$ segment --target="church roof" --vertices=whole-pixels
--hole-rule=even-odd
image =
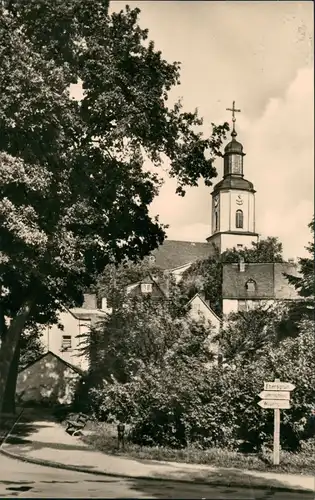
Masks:
[[[237,189],[255,192],[254,188],[253,183],[247,180],[242,177],[238,177],[230,175],[223,179],[214,186],[213,193],[223,189]]]
[[[243,145],[239,142],[233,137],[231,141],[226,145],[224,150],[226,154],[227,153],[239,153],[244,155],[243,150]]]
[[[177,268],[198,260],[208,258],[212,252],[212,246],[208,243],[171,240],[166,239],[162,245],[151,253],[155,258],[155,265],[165,270],[169,270]]]
[[[298,276],[296,265],[287,262],[283,263],[245,263],[245,270],[241,272],[238,264],[223,264],[223,271],[222,294],[223,299],[238,299],[242,300],[249,299],[265,300],[270,299],[287,300],[299,298],[296,290],[288,281],[283,273]],[[245,285],[250,280],[254,280],[256,284],[256,290],[252,291],[247,290]]]

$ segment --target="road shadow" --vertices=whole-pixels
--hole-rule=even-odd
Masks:
[[[227,473],[226,470],[218,469],[217,473],[204,479],[204,485],[200,479],[189,482],[182,482],[162,479],[157,480],[156,475],[147,480],[141,479],[136,479],[128,480],[130,488],[135,491],[140,492],[149,498],[181,498],[238,499],[287,500],[314,500],[314,491],[292,490],[285,486],[284,482],[273,479],[265,479],[263,485],[261,478],[258,483],[256,478],[248,477],[241,471],[231,473]],[[186,475],[187,481],[190,475]],[[241,486],[241,482],[247,482]]]
[[[20,437],[16,432],[6,439],[6,443],[12,445],[27,445],[28,451],[37,450],[44,448],[49,448],[57,450],[67,450],[84,451],[88,450],[86,446],[73,444],[73,445],[61,443],[42,441],[37,441],[25,439],[24,437]],[[39,428],[34,424],[32,431],[27,431],[34,433]]]

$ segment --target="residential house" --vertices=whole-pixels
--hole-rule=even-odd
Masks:
[[[223,315],[227,315],[233,312],[247,310],[260,304],[270,305],[277,301],[287,301],[298,300],[299,296],[294,286],[289,283],[285,274],[297,276],[299,275],[296,264],[291,262],[277,263],[247,263],[241,260],[238,264],[223,264],[223,271],[222,293],[223,303]]]
[[[150,295],[151,298],[156,299],[162,299],[167,297],[167,289],[162,287],[159,283],[157,279],[155,278],[149,273],[146,277],[138,282],[131,284],[126,287],[126,291],[127,295],[131,296],[142,295]]]
[[[19,402],[24,404],[45,403],[50,405],[67,404],[71,403],[78,384],[83,374],[82,370],[68,363],[53,352],[49,351],[38,358],[20,371],[17,378],[16,394]]]
[[[104,310],[97,308],[96,295],[92,294],[85,294],[83,306],[69,309],[63,307],[59,314],[58,319],[62,329],[57,325],[46,325],[43,330],[42,341],[46,349],[58,356],[64,361],[82,370],[87,370],[89,366],[88,357],[83,355],[81,351],[84,343],[84,336],[88,335],[91,327],[96,324],[104,317],[112,311],[107,306],[106,300],[102,301],[102,306]]]
[[[189,308],[189,316],[194,319],[203,321],[206,325],[210,324],[212,328],[208,340],[208,345],[210,350],[217,356],[219,347],[218,343],[213,341],[213,337],[219,333],[221,326],[221,320],[212,309],[209,303],[205,298],[205,295],[201,293],[197,293],[187,304],[187,308]]]
[[[219,332],[221,324],[221,320],[212,309],[209,303],[205,298],[205,295],[201,293],[197,293],[187,304],[187,308],[189,308],[189,313],[190,317],[197,320],[200,319],[204,320],[206,323],[210,322],[215,332]]]

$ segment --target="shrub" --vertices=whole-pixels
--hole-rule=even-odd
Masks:
[[[220,366],[214,365],[207,369],[199,359],[187,356],[176,356],[165,359],[164,366],[143,368],[132,381],[126,384],[107,383],[93,393],[101,402],[99,406],[102,417],[106,419],[117,419],[130,423],[133,442],[144,445],[155,445],[181,448],[190,444],[202,448],[217,446],[223,446],[236,449],[242,443],[246,442],[248,450],[260,450],[264,444],[271,443],[273,431],[273,410],[262,410],[258,404],[264,381],[271,381],[278,377],[284,381],[289,381],[296,385],[291,397],[291,410],[281,410],[281,447],[291,450],[297,450],[305,436],[308,415],[315,402],[315,378],[314,367],[315,340],[309,324],[304,326],[297,339],[288,339],[275,348],[265,352],[259,359],[244,364],[244,358],[234,360],[234,364]]]

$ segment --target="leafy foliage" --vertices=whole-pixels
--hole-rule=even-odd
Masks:
[[[108,316],[96,326],[90,335],[86,337],[86,345],[83,350],[90,356],[91,375],[94,381],[97,376],[99,380],[105,379],[109,382],[125,383],[130,382],[140,369],[165,365],[166,357],[173,356],[175,351],[178,358],[189,357],[191,348],[194,355],[194,349],[201,354],[198,342],[206,339],[209,332],[206,326],[189,318],[186,311],[183,311],[182,316],[178,316],[171,302],[164,298],[156,299],[149,297],[135,296],[131,297],[121,294],[120,302]],[[191,339],[186,347],[187,337],[193,337],[197,344]],[[205,351],[202,351],[206,359]]]
[[[103,271],[98,277],[95,285],[90,290],[97,295],[98,299],[105,298],[107,299],[109,306],[118,290],[123,293],[127,286],[138,282],[146,278],[150,273],[159,283],[164,281],[164,273],[162,269],[155,265],[151,265],[147,258],[144,258],[143,261],[137,263],[129,262],[125,262],[116,267],[114,264],[107,265]]]
[[[315,292],[314,269],[314,254],[315,250],[314,243],[314,216],[308,227],[310,228],[312,239],[306,248],[311,256],[309,257],[299,258],[299,266],[300,276],[298,277],[286,274],[288,280],[296,289],[301,297],[301,301],[297,304],[293,304],[290,311],[290,316],[293,321],[298,321],[306,316],[309,318],[314,320],[314,300]]]
[[[283,262],[282,251],[283,253],[283,248],[282,244],[277,237],[270,237],[270,236],[265,239],[261,239],[256,242],[254,241],[251,248],[247,248],[247,247],[239,249],[233,248],[225,251],[222,256],[222,262],[237,263],[240,257],[244,258],[245,262],[251,263],[276,262]]]
[[[26,328],[22,333],[20,343],[20,351],[19,368],[21,369],[25,367],[29,364],[35,361],[43,354],[45,350],[43,345],[41,341],[41,333],[40,329],[36,324],[31,328]]]
[[[235,313],[231,313],[224,322],[221,330],[218,336],[222,356],[226,363],[232,362],[237,358],[239,363],[247,363],[258,359],[271,348],[277,345],[281,337],[283,316],[286,310],[286,305],[279,302],[275,305],[266,304],[263,301],[253,309]]]
[[[258,404],[265,381],[272,381],[276,378],[293,383],[296,387],[291,396],[291,409],[281,411],[281,447],[295,451],[304,446],[309,434],[308,417],[315,404],[315,381],[314,376],[315,347],[314,324],[306,315],[298,325],[295,338],[288,337],[284,332],[291,309],[287,303],[280,301],[273,305],[262,303],[254,309],[231,315],[224,321],[222,331],[212,339],[220,342],[220,348],[223,355],[223,363],[211,364],[200,347],[205,345],[202,331],[191,327],[183,334],[173,336],[175,343],[162,352],[161,358],[156,362],[151,359],[146,365],[147,353],[137,368],[124,383],[107,378],[103,383],[91,390],[89,396],[96,403],[103,418],[109,420],[121,420],[129,423],[131,428],[131,438],[135,443],[182,448],[191,444],[195,447],[206,448],[216,446],[236,449],[245,448],[258,451],[271,445],[273,430],[273,413],[269,410],[262,410]],[[208,273],[207,260],[194,267]],[[151,318],[147,318],[149,330],[155,332],[150,323]],[[228,252],[228,258],[236,258],[234,252]],[[202,283],[193,282],[204,288],[206,279]],[[126,358],[130,349],[127,339]],[[137,338],[143,343],[142,336],[138,333]]]
[[[100,406],[103,418],[110,420],[117,419],[129,423],[131,427],[131,438],[138,443],[148,445],[158,445],[180,448],[190,444],[204,448],[215,446],[223,446],[238,449],[241,442],[246,442],[253,449],[260,450],[262,446],[271,444],[273,429],[273,413],[269,410],[262,410],[258,404],[264,381],[271,381],[277,378],[294,383],[297,387],[292,394],[291,409],[282,411],[281,438],[282,446],[295,451],[306,436],[308,414],[315,403],[314,376],[315,339],[313,333],[313,323],[303,323],[303,332],[297,339],[287,339],[276,346],[269,344],[255,357],[236,355],[231,363],[220,365],[207,366],[199,360],[199,356],[191,354],[185,359],[168,358],[163,366],[151,364],[140,369],[136,376],[125,384],[106,382],[91,393]],[[189,345],[186,338],[185,345]]]

